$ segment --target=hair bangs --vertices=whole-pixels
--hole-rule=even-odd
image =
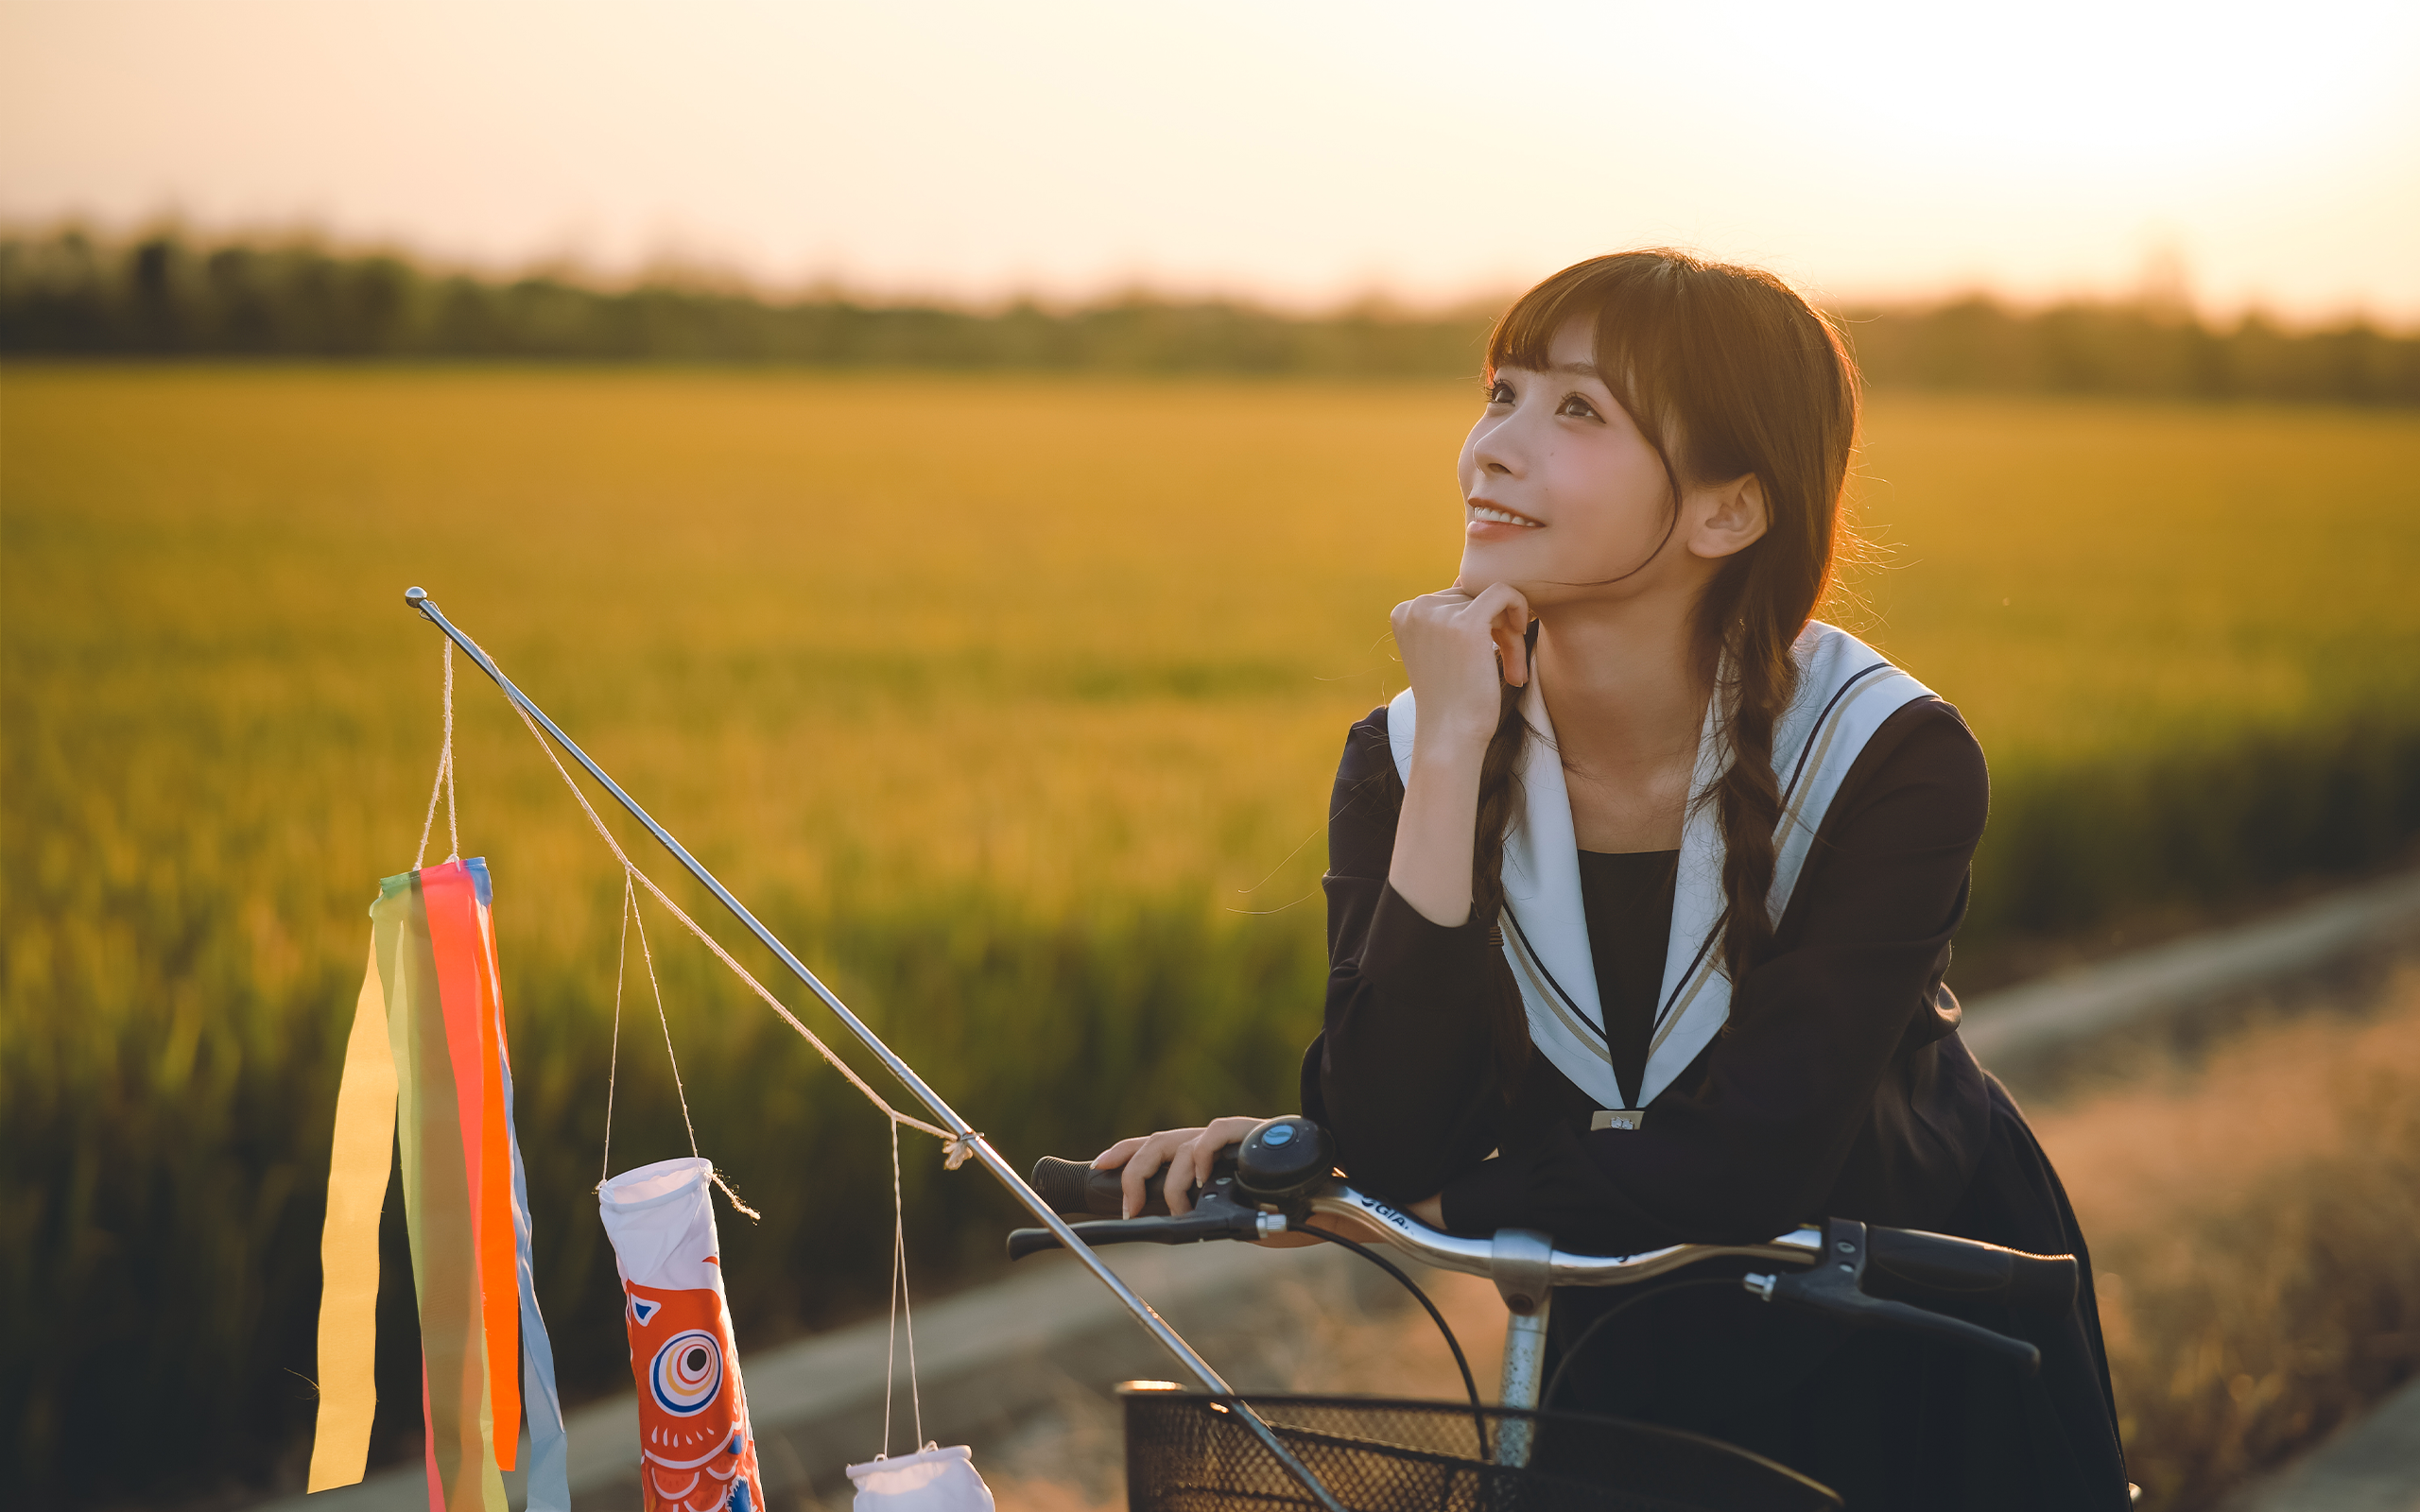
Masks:
[[[1653,249],[1604,255],[1565,268],[1528,291],[1499,318],[1487,340],[1486,362],[1489,376],[1504,366],[1538,370],[1550,367],[1553,340],[1572,320],[1582,320],[1592,328],[1592,357],[1601,381],[1657,451],[1666,452],[1674,422],[1671,385],[1684,346],[1676,300],[1682,271],[1699,266],[1684,253]]]

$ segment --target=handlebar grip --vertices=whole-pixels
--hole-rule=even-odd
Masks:
[[[1858,1312],[1872,1322],[1888,1324],[1903,1332],[1929,1335],[1944,1342],[2002,1357],[2027,1376],[2038,1374],[2041,1361],[2039,1349],[2030,1342],[2005,1335],[1968,1321],[1897,1301],[1866,1297]]]
[[[1772,1300],[1824,1313],[1855,1326],[1885,1326],[2002,1358],[2029,1376],[2039,1372],[2041,1352],[2033,1344],[1958,1317],[1868,1294],[1862,1285],[1879,1273],[1882,1236],[1889,1235],[1903,1270],[1929,1270],[1956,1284],[1927,1289],[1899,1278],[1897,1284],[1920,1292],[1997,1295],[2013,1288],[2019,1269],[1999,1257],[2043,1260],[1970,1241],[1915,1231],[1871,1228],[1859,1221],[1837,1218],[1826,1221],[1821,1258],[1806,1272],[1745,1278],[1751,1289]]]
[[[1868,1229],[1867,1289],[1877,1296],[1921,1300],[1926,1296],[1986,1297],[2044,1317],[2063,1317],[2075,1304],[2081,1268],[2073,1256],[2042,1256],[1925,1231],[1873,1227]]]
[[[1066,1215],[1081,1214],[1114,1219],[1121,1216],[1122,1202],[1121,1169],[1097,1170],[1087,1163],[1043,1156],[1034,1165],[1028,1180],[1054,1211]],[[1138,1216],[1168,1217],[1170,1211],[1157,1172],[1146,1184],[1147,1200]],[[1221,1156],[1214,1165],[1214,1178],[1234,1173],[1233,1153]],[[1189,1188],[1190,1199],[1198,1203],[1203,1188],[1198,1183]]]
[[[1119,1174],[1116,1170],[1096,1170],[1088,1163],[1044,1156],[1034,1164],[1029,1180],[1053,1211],[1065,1215],[1082,1214],[1113,1218],[1120,1216],[1121,1199]],[[1146,1212],[1167,1214],[1165,1200],[1154,1191]]]

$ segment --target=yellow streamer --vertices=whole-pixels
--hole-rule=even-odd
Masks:
[[[373,942],[348,1043],[337,1099],[322,1245],[323,1289],[319,1326],[320,1410],[306,1489],[314,1492],[362,1481],[376,1402],[374,1366],[379,1264],[378,1232],[395,1140],[397,1076],[388,1030],[385,993]]]

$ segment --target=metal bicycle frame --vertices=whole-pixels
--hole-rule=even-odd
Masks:
[[[516,707],[526,713],[633,817],[763,945],[805,986],[944,1127],[1096,1277],[1207,1392],[1233,1398],[1233,1389],[1147,1302],[1117,1276],[1007,1162],[983,1135],[975,1130],[743,904],[500,671],[498,665],[441,612],[424,590],[415,586],[405,593],[406,606],[422,615],[473,660]],[[1326,1512],[1346,1510],[1258,1415],[1237,1401],[1238,1417]]]

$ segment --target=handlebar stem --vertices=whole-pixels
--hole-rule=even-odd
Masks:
[[[1544,1376],[1543,1362],[1552,1298],[1552,1262],[1555,1254],[1551,1235],[1539,1229],[1507,1228],[1495,1231],[1490,1245],[1490,1273],[1509,1313],[1498,1400],[1507,1408],[1534,1409],[1539,1403]],[[1530,1457],[1533,1424],[1527,1418],[1507,1418],[1500,1423],[1495,1462],[1511,1467],[1526,1466]]]

